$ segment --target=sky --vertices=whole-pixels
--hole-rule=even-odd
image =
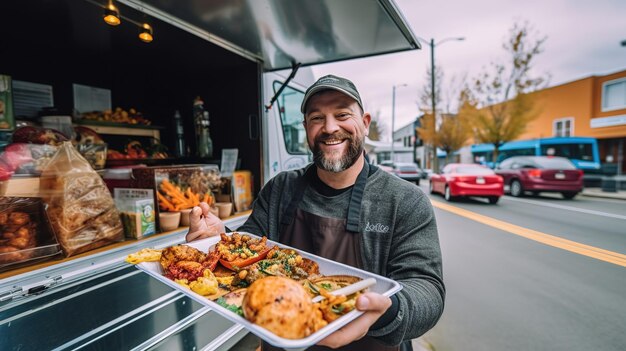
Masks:
[[[531,75],[549,75],[549,87],[594,75],[601,75],[626,69],[626,48],[619,44],[626,39],[626,0],[438,0],[395,0],[402,13],[415,35],[426,40],[435,39],[435,43],[447,38],[465,37],[463,41],[447,41],[435,47],[435,64],[444,71],[442,96],[446,95],[447,88],[460,85],[465,77],[470,80],[492,63],[506,60],[506,54],[502,46],[515,22],[528,22],[538,37],[545,36],[544,52],[537,56]],[[336,63],[314,66],[313,73],[318,78],[327,74],[334,74],[351,79],[358,88],[367,111],[373,114],[378,112],[388,141],[390,139],[392,108],[392,89],[396,84],[395,130],[412,122],[419,113],[419,95],[427,81],[426,73],[430,67],[430,45],[422,45],[422,49]]]

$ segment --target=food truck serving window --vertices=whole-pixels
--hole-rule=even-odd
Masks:
[[[308,152],[305,130],[302,123],[303,117],[300,108],[302,101],[304,97],[304,93],[287,86],[277,98],[277,104],[280,114],[282,128],[286,149],[291,154],[307,154]],[[275,93],[281,87],[282,83],[278,82],[274,82],[273,86]]]

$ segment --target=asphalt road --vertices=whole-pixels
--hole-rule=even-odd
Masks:
[[[438,325],[421,339],[435,351],[479,350],[484,351],[516,350],[585,351],[593,350],[620,351],[626,350],[626,201],[581,197],[571,200],[564,200],[557,196],[527,197],[522,199],[503,197],[498,205],[490,205],[485,201],[471,199],[447,204],[441,196],[433,195],[433,200],[438,224],[444,263],[444,278],[447,290],[445,311]]]

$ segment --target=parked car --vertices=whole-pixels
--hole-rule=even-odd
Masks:
[[[460,197],[486,197],[490,203],[495,205],[503,194],[503,179],[492,170],[484,166],[476,164],[465,164],[453,163],[445,166],[440,174],[433,174],[430,179],[430,193],[441,193],[447,201],[452,201]]]
[[[516,197],[524,196],[529,191],[535,194],[542,192],[560,192],[565,199],[573,199],[583,188],[583,172],[575,167],[573,163],[566,158],[561,157],[543,156],[516,156],[507,159],[501,162],[495,172],[502,176],[510,194]]]
[[[399,177],[408,181],[414,182],[418,186],[422,177],[422,170],[414,163],[396,163],[389,161],[384,161],[380,163],[380,167],[390,167],[392,173]]]

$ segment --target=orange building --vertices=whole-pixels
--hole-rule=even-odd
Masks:
[[[540,112],[538,118],[529,125],[525,134],[521,135],[520,140],[544,137],[563,136],[593,137],[598,139],[601,160],[602,164],[613,164],[620,165],[621,173],[626,175],[626,69],[618,72],[600,76],[593,76],[551,87],[532,93],[536,98],[536,106]]]

